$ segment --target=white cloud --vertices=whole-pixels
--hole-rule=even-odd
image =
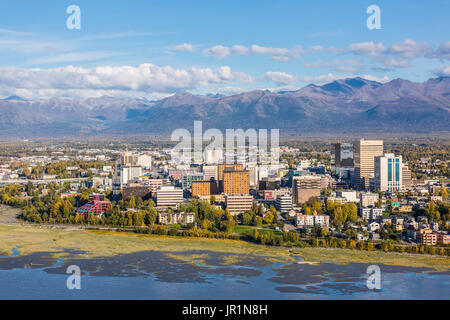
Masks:
[[[188,43],[184,43],[184,44],[174,46],[173,49],[173,50],[182,52],[185,51],[190,52],[194,52],[194,47],[193,45]]]
[[[440,67],[433,70],[433,73],[437,76],[450,76],[450,65],[448,66]]]
[[[425,42],[417,42],[411,39],[407,39],[402,42],[395,43],[389,48],[388,53],[399,55],[403,57],[408,59],[412,59],[423,56],[431,54],[431,49],[429,45]]]
[[[204,54],[207,56],[214,56],[219,58],[223,58],[229,56],[231,52],[230,48],[221,45],[217,45],[217,46],[212,47],[204,50]]]
[[[10,35],[17,36],[32,36],[35,34],[28,32],[16,31],[14,30],[0,29],[0,34]]]
[[[263,78],[271,81],[277,84],[278,85],[286,85],[293,84],[297,82],[297,79],[293,76],[287,73],[283,72],[266,72]]]
[[[86,61],[92,61],[118,56],[125,55],[122,53],[109,52],[97,51],[92,52],[74,52],[57,55],[47,56],[39,58],[28,60],[26,64],[48,64],[65,62]]]
[[[53,91],[59,96],[63,92],[68,93],[82,91],[89,94],[95,92],[110,92],[115,93],[120,92],[125,95],[141,92],[157,94],[173,93],[182,90],[191,90],[203,86],[224,85],[234,83],[249,83],[253,81],[252,77],[244,73],[232,71],[230,67],[224,65],[216,70],[208,68],[199,68],[195,67],[184,69],[178,69],[168,66],[159,66],[147,63],[136,66],[101,66],[93,68],[88,68],[69,66],[58,68],[45,69],[35,68],[30,69],[11,67],[0,67],[0,91],[5,92],[17,92],[17,90],[28,90],[36,95],[45,90],[47,95]]]
[[[329,73],[326,75],[322,75],[311,77],[313,76],[303,76],[301,79],[301,81],[305,83],[322,84],[334,81],[340,79],[341,79],[346,77],[335,75],[331,74],[333,73]]]
[[[374,81],[382,83],[386,83],[387,82],[390,80],[389,77],[385,75],[384,77],[380,78],[375,76],[369,75],[362,75],[361,78],[363,78],[367,80]]]
[[[450,41],[443,43],[439,46],[439,47],[434,53],[433,55],[438,58],[450,60]]]
[[[383,57],[383,58],[379,60],[383,63],[382,64],[389,67],[404,68],[410,67],[411,65],[410,61],[408,59],[400,58]]]
[[[232,47],[232,51],[234,54],[241,55],[248,55],[249,53],[249,49],[246,47],[242,45],[235,45]]]
[[[305,63],[304,66],[308,68],[316,68],[333,70],[337,72],[345,72],[358,73],[364,68],[364,64],[362,62],[354,60],[346,60],[334,59],[330,61],[319,61],[312,63]]]
[[[284,62],[286,62],[293,59],[297,59],[300,58],[301,53],[302,49],[298,46],[291,49],[283,48],[264,47],[262,46],[256,45],[252,45],[250,49],[252,53],[257,54],[265,54],[270,55],[272,59]]]
[[[355,54],[362,55],[367,55],[371,57],[375,57],[386,51],[386,49],[382,43],[381,42],[377,43],[376,43],[372,41],[370,42],[364,42],[352,44],[349,47],[350,51],[354,52]]]
[[[220,58],[224,58],[230,55],[238,55],[242,56],[250,54],[258,54],[269,55],[274,60],[285,62],[291,60],[300,58],[302,50],[300,46],[295,47],[291,49],[283,48],[266,47],[257,45],[253,45],[248,48],[248,47],[241,45],[235,45],[230,48],[226,46],[221,45],[217,45],[210,48],[204,49],[204,54],[207,56],[214,56]]]

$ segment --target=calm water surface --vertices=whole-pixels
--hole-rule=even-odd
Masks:
[[[381,290],[369,290],[366,285],[367,276],[366,271],[368,264],[355,263],[347,265],[337,265],[331,262],[314,265],[290,263],[270,263],[260,257],[249,255],[235,255],[234,263],[224,263],[222,254],[216,252],[194,251],[179,253],[170,253],[155,251],[148,251],[94,259],[76,259],[77,252],[67,251],[75,258],[57,259],[47,253],[37,253],[27,256],[21,256],[19,246],[12,255],[0,257],[0,299],[450,299],[450,273],[436,273],[426,269],[381,265]],[[80,290],[67,290],[66,282],[69,276],[66,272],[68,265],[78,265],[82,272]],[[201,258],[186,260],[185,255],[195,255]]]

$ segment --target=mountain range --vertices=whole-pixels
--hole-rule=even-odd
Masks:
[[[450,77],[440,77],[417,83],[402,79],[396,79],[386,83],[377,82],[356,77],[334,81],[320,86],[312,84],[295,91],[272,92],[265,90],[257,90],[229,96],[217,95],[194,95],[187,92],[181,92],[158,101],[150,101],[146,99],[125,99],[103,96],[105,97],[75,100],[57,98],[35,101],[28,101],[16,96],[0,100],[0,137],[66,136],[122,134],[140,134],[153,133],[170,134],[174,129],[181,128],[192,130],[194,120],[203,120],[203,129],[216,128],[223,130],[227,128],[268,128],[280,128],[280,134],[289,133],[296,135],[309,134],[335,134],[384,133],[404,134],[450,132]]]

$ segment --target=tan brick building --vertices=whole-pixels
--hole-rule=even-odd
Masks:
[[[194,197],[201,196],[205,196],[215,194],[217,194],[217,185],[215,181],[193,181],[192,184],[192,196]]]
[[[223,171],[223,192],[227,194],[249,194],[249,175],[248,171]]]
[[[243,169],[243,165],[241,164],[219,164],[217,168],[217,179],[218,181],[222,181],[223,179],[223,173],[225,170],[232,171],[242,171]]]

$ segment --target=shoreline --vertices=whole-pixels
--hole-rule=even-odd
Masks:
[[[18,225],[12,226],[0,225],[0,256],[12,257],[12,249],[19,247],[20,256],[25,256],[41,252],[46,252],[56,257],[67,257],[67,251],[77,252],[76,258],[93,259],[97,257],[113,256],[144,251],[161,251],[178,253],[198,250],[214,252],[222,254],[225,260],[232,261],[234,256],[238,255],[257,256],[271,262],[288,262],[297,263],[299,258],[303,259],[303,264],[318,264],[330,261],[337,264],[362,263],[376,263],[399,266],[423,268],[430,268],[438,272],[448,272],[450,268],[450,258],[441,256],[390,252],[369,251],[335,248],[292,248],[267,246],[236,240],[153,235],[124,232],[64,229],[54,228],[44,228],[33,225]]]

